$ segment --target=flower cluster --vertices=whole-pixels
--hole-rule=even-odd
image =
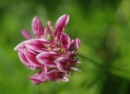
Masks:
[[[19,44],[13,49],[17,51],[18,51],[18,55],[22,63],[28,68],[32,70],[40,69],[39,70],[35,75],[29,76],[29,77],[34,84],[40,84],[45,82],[49,80],[53,82],[59,80],[59,79],[65,82],[67,82],[69,81],[67,77],[71,75],[70,72],[74,70],[75,71],[80,71],[80,70],[76,68],[76,64],[80,63],[76,57],[77,53],[77,49],[78,49],[81,43],[79,38],[74,39],[76,40],[71,40],[69,36],[65,33],[63,32],[64,30],[64,28],[67,24],[69,20],[69,15],[65,14],[64,14],[57,20],[54,29],[52,26],[50,21],[47,22],[47,27],[44,28],[40,20],[37,16],[34,17],[32,21],[32,29],[36,37],[37,38],[33,38],[28,31],[28,30],[25,29],[21,31],[23,36],[28,39]]]

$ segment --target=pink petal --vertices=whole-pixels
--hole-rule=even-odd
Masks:
[[[31,69],[34,70],[39,67],[42,67],[42,65],[38,62],[36,58],[37,54],[38,53],[36,53],[30,49],[26,49],[25,51],[25,55],[31,66]]]
[[[69,49],[72,50],[77,50],[80,46],[81,43],[79,38],[75,38],[77,39],[73,40],[71,44]]]
[[[52,43],[48,41],[43,38],[41,39],[32,39],[28,41],[25,45],[26,47],[33,50],[37,52],[48,51],[50,47],[49,47]]]
[[[31,66],[29,62],[24,54],[24,52],[20,51],[18,51],[18,55],[22,63],[28,68],[30,68],[30,66]]]
[[[42,72],[43,70],[46,75],[47,71],[47,67],[45,66],[40,67],[42,68]]]
[[[46,76],[45,78],[45,73],[41,71],[37,73],[32,76],[29,76],[29,77],[33,84],[38,85],[47,81]]]
[[[47,79],[53,82],[57,81],[58,80],[63,78],[64,73],[57,70],[51,70],[53,71],[49,71],[47,74]]]
[[[50,35],[49,28],[47,26],[44,30],[44,37],[45,39],[49,39]]]
[[[42,24],[40,20],[37,16],[35,16],[32,21],[32,29],[35,35],[38,37],[42,36],[43,34],[44,29]]]
[[[25,29],[21,31],[22,35],[27,39],[32,39],[32,37],[28,31],[28,30]]]
[[[71,67],[71,71],[72,70],[80,72],[82,71],[74,67]]]
[[[37,58],[37,59],[40,63],[46,65],[44,66],[52,67],[56,67],[56,64],[54,62],[55,58],[59,57],[61,55],[54,52],[43,52],[39,54],[38,54],[36,58]]]
[[[60,41],[61,45],[64,49],[68,49],[70,46],[70,38],[67,34],[63,33],[62,34]]]
[[[60,40],[62,33],[62,32],[55,31],[54,34],[54,35],[56,38],[56,40],[54,41]]]
[[[72,68],[69,68],[75,66],[76,62],[72,59],[68,57],[61,57],[57,58],[54,62],[57,64],[57,68],[62,72],[67,73],[72,70],[70,69]]]
[[[68,82],[70,80],[68,78],[64,76],[61,80],[65,82]]]
[[[61,16],[61,18],[60,16],[56,22],[55,27],[56,31],[61,32],[65,29],[64,28],[68,23],[69,19],[69,15],[65,14]]]
[[[81,43],[80,39],[78,38],[76,38],[74,42],[75,44],[76,49],[78,49]]]
[[[14,50],[20,50],[25,48],[25,43],[28,41],[23,41],[25,42],[22,42],[15,47]]]

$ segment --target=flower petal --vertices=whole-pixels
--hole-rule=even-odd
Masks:
[[[38,54],[36,58],[37,58],[37,59],[40,63],[46,65],[44,66],[52,67],[56,67],[56,64],[54,62],[55,58],[56,58],[61,55],[54,52],[43,52],[39,54]]]
[[[68,49],[70,46],[70,38],[67,34],[63,33],[62,34],[60,41],[61,45],[64,49]]]
[[[33,50],[37,52],[48,51],[50,48],[50,46],[52,43],[48,41],[43,38],[41,39],[32,39],[28,41],[25,45],[26,47]]]
[[[29,62],[31,66],[31,69],[34,70],[39,67],[42,67],[42,65],[38,62],[36,58],[37,54],[38,53],[36,53],[30,49],[26,49],[25,52],[26,57]]]
[[[69,15],[65,14],[61,16],[61,18],[60,16],[56,22],[55,27],[56,31],[61,32],[65,29],[64,28],[67,24],[69,20]]]
[[[50,36],[49,28],[47,26],[44,30],[44,38],[48,40],[49,40]]]
[[[23,29],[21,32],[23,36],[27,39],[32,39],[32,37],[28,31],[29,30]]]
[[[82,71],[74,67],[71,67],[71,71],[72,70],[80,72]]]
[[[77,39],[73,40],[71,44],[69,49],[72,50],[77,50],[79,47],[81,43],[79,38],[75,38]]]
[[[33,84],[38,85],[47,81],[46,76],[45,78],[45,73],[41,71],[31,76],[28,76],[32,82]]]
[[[31,66],[29,62],[24,54],[24,52],[20,51],[18,51],[18,55],[22,63],[28,68],[32,67]]]
[[[71,69],[70,67],[74,67],[76,63],[74,60],[68,57],[61,57],[57,58],[54,62],[57,64],[57,68],[62,72],[67,73],[72,70]]]
[[[64,76],[61,80],[65,82],[68,82],[70,80],[68,78]]]
[[[25,43],[28,41],[23,41],[25,42],[22,42],[15,47],[14,50],[17,51],[15,50],[20,50],[25,48]]]
[[[77,61],[77,64],[81,64],[81,62],[79,61]]]
[[[35,16],[32,21],[32,29],[35,35],[38,37],[42,36],[43,34],[44,29],[42,24],[40,20],[37,16]]]
[[[65,73],[58,71],[60,70],[51,70],[53,71],[49,71],[47,74],[47,79],[53,82],[57,81],[58,80],[63,78],[64,74]]]

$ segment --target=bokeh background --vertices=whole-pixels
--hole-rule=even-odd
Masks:
[[[130,94],[130,0],[0,0],[0,94]],[[65,31],[67,33],[71,36],[72,39],[77,38],[77,37],[81,39],[82,44],[80,48],[78,57],[82,63],[76,66],[83,71],[79,72],[74,72],[72,77],[69,77],[70,81],[66,83],[61,81],[53,82],[49,82],[39,85],[33,85],[27,76],[36,73],[28,69],[21,63],[17,55],[17,53],[13,50],[16,45],[24,40],[25,40],[20,31],[25,28],[32,32],[31,27],[31,23],[32,19],[36,14],[40,18],[45,26],[47,21],[51,19],[53,26],[59,16],[65,14],[70,14],[70,19],[69,24],[66,26]]]

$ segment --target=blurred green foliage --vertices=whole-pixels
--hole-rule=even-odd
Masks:
[[[130,94],[130,0],[27,0],[0,0],[0,94]],[[66,83],[59,81],[52,83],[53,82],[48,82],[41,85],[36,86],[31,83],[31,81],[26,77],[35,73],[35,72],[28,69],[21,63],[17,55],[17,52],[12,51],[16,45],[24,40],[21,34],[21,29],[25,28],[31,31],[31,22],[32,18],[36,15],[40,18],[45,26],[47,21],[51,19],[53,26],[57,18],[64,14],[70,14],[70,19],[69,23],[66,27],[65,32],[67,32],[73,39],[77,37],[81,39],[82,44],[79,50],[79,58],[83,64],[76,66],[83,71],[79,72],[74,72],[72,77],[69,77],[70,81]]]

